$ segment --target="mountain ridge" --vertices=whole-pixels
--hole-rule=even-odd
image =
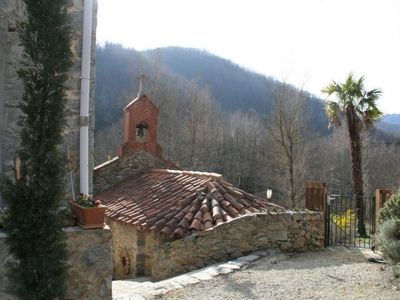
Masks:
[[[221,110],[228,113],[232,113],[236,111],[256,113],[266,117],[272,112],[274,104],[274,91],[280,83],[277,79],[242,67],[227,59],[215,55],[206,51],[193,48],[173,47],[167,47],[141,51],[115,44],[107,44],[103,47],[97,47],[97,57],[96,114],[96,127],[101,129],[110,125],[122,117],[122,111],[123,105],[119,98],[125,98],[129,95],[134,94],[137,86],[137,76],[142,72],[151,74],[157,66],[165,69],[172,75],[176,75],[210,89],[211,93]],[[315,128],[322,133],[328,132],[323,100],[311,94],[306,92],[307,96],[310,100],[310,117]],[[387,114],[377,124],[377,128],[390,134],[397,135],[400,131],[400,114]],[[110,101],[114,101],[115,105],[110,106]]]

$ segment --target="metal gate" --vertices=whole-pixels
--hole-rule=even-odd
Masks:
[[[328,202],[326,216],[326,245],[340,245],[350,247],[372,248],[375,244],[376,221],[375,214],[375,197],[362,197],[358,198],[352,195],[336,195],[332,194],[328,196]],[[364,218],[365,230],[365,234],[360,234],[358,227],[361,218]],[[361,211],[356,207],[360,206],[362,210]]]

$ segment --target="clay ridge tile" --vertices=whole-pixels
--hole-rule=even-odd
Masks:
[[[211,228],[216,225],[228,221],[241,215],[257,212],[269,207],[279,207],[259,197],[247,193],[220,178],[210,176],[206,173],[174,171],[151,171],[132,177],[98,195],[100,199],[107,207],[106,213],[107,217],[135,226],[141,230],[154,230],[162,233],[170,238],[179,238],[203,230]]]

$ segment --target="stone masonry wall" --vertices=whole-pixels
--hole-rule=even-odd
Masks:
[[[94,168],[93,175],[93,186],[94,194],[99,193],[104,190],[115,185],[117,183],[130,176],[136,175],[146,170],[164,168],[177,168],[177,167],[168,162],[163,160],[144,150],[133,152],[121,157],[117,157]]]
[[[178,240],[161,244],[154,259],[152,279],[159,280],[178,274],[200,268],[220,260],[237,257],[250,252],[261,249],[279,249],[286,252],[299,252],[321,250],[324,246],[324,217],[319,212],[305,212],[263,213],[248,215],[234,219],[229,222],[221,224],[209,230]]]
[[[7,300],[16,299],[10,295],[6,293],[7,280],[6,273],[6,265],[11,259],[11,255],[9,254],[8,247],[5,242],[6,235],[4,233],[0,232],[0,299],[5,300]]]
[[[98,300],[112,300],[112,260],[111,237],[111,231],[109,228],[92,230],[83,230],[78,227],[66,228],[68,238],[67,245],[69,252],[69,258],[68,262],[69,268],[69,278],[67,284],[67,300],[85,299]],[[5,234],[0,232],[0,299],[5,300],[10,300],[15,298],[6,293],[7,279],[5,272],[5,264],[12,259],[8,252],[8,248],[5,242]]]
[[[120,279],[131,278],[136,276],[136,265],[137,243],[137,237],[136,230],[134,230],[132,226],[124,224],[110,220],[106,220],[106,222],[110,227],[112,231],[113,242],[112,246],[113,258],[113,279]]]
[[[17,121],[20,112],[17,106],[22,96],[23,91],[22,84],[17,75],[17,71],[20,67],[20,63],[22,56],[22,49],[19,45],[18,30],[18,22],[22,21],[24,16],[24,6],[22,0],[1,0],[0,5],[0,174],[5,174],[12,177],[14,165],[13,161],[19,141]],[[64,134],[65,146],[61,149],[66,152],[66,144],[69,147],[72,164],[75,190],[79,189],[79,133],[80,111],[80,84],[83,16],[83,6],[84,0],[69,0],[67,9],[70,16],[72,35],[71,46],[73,65],[70,70],[67,84],[69,88],[66,98],[66,128]],[[97,1],[94,1],[92,42],[92,57],[90,111],[90,170],[94,168],[93,157],[94,133],[94,95],[95,73],[95,45],[96,29]],[[70,182],[67,180],[66,191],[71,192]]]
[[[144,232],[142,231],[137,231],[133,226],[125,224],[108,219],[106,221],[112,230],[113,242],[112,246],[113,250],[113,279],[118,280],[140,276],[151,276],[154,255],[156,246],[159,243],[153,232],[149,231]]]

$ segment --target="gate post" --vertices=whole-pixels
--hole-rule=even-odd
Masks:
[[[375,204],[376,202],[375,209],[375,215],[376,223],[374,224],[378,224],[379,219],[380,211],[383,207],[386,201],[394,194],[394,190],[390,189],[376,189],[375,192]]]
[[[308,181],[305,183],[306,193],[306,208],[310,210],[317,211],[322,211],[326,214],[327,208],[327,187],[326,183],[314,181]]]
[[[314,211],[322,211],[324,220],[324,229],[325,233],[324,234],[325,240],[324,243],[326,248],[329,243],[329,225],[328,202],[328,196],[327,187],[326,183],[314,181],[306,181],[305,185],[306,193],[306,209]]]

